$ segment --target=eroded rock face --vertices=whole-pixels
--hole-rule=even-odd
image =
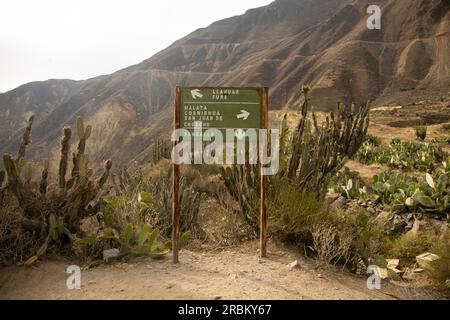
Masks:
[[[226,19],[194,32],[147,60],[112,74],[83,81],[54,80],[29,84],[0,95],[0,153],[16,151],[23,125],[29,115],[35,113],[36,119],[29,156],[56,160],[58,156],[58,142],[63,125],[74,125],[77,116],[81,116],[95,128],[89,142],[97,148],[88,148],[92,162],[96,162],[111,158],[116,163],[134,161],[141,163],[149,159],[151,142],[161,133],[167,133],[171,126],[175,85],[244,86],[267,86],[271,88],[270,104],[273,109],[298,106],[300,92],[298,88],[301,83],[313,84],[312,102],[318,109],[329,110],[335,107],[337,101],[362,103],[376,99],[381,103],[401,99],[397,94],[409,90],[405,96],[422,91],[410,88],[434,89],[449,85],[450,77],[447,70],[450,65],[449,44],[450,30],[448,1],[433,0],[429,1],[419,0],[403,1],[391,0],[380,2],[383,14],[383,30],[369,31],[366,26],[366,6],[358,1],[346,0],[278,0],[268,6],[247,11],[244,15]]]

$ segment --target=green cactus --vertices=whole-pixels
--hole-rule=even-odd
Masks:
[[[66,126],[63,130],[63,136],[61,140],[61,156],[59,168],[59,185],[61,189],[65,189],[66,187],[66,174],[68,166],[68,160],[70,149],[70,141],[72,133],[71,128],[67,127]]]
[[[32,168],[31,164],[27,164],[25,167],[24,176],[25,181],[25,185],[29,186],[31,182],[32,176]]]
[[[25,157],[26,150],[27,146],[31,143],[31,131],[34,120],[34,116],[31,116],[28,121],[27,126],[23,135],[22,138],[18,153],[16,162],[19,162],[22,158],[22,161]]]
[[[321,193],[326,186],[328,178],[341,169],[347,160],[352,157],[357,152],[365,137],[369,124],[369,106],[365,105],[357,109],[354,104],[350,107],[339,104],[336,113],[332,113],[326,119],[323,124],[319,125],[313,112],[312,115],[312,125],[308,115],[310,107],[309,104],[309,87],[303,85],[302,90],[304,97],[304,102],[301,108],[301,117],[297,126],[292,135],[289,145],[284,144],[285,149],[281,151],[281,154],[287,154],[289,157],[286,168],[282,168],[282,173],[286,175],[289,179],[295,179],[298,184],[310,190],[314,190]],[[287,131],[282,129],[282,141],[286,139]]]
[[[440,162],[444,161],[447,156],[448,158],[448,153],[438,146],[427,143],[423,144],[412,141],[404,141],[396,138],[391,140],[388,147],[369,140],[365,141],[356,155],[356,159],[360,162],[366,164],[378,163],[382,164],[386,164],[390,167],[396,169],[400,169],[403,171],[419,171],[421,172],[434,171]]]
[[[49,164],[48,160],[46,160],[44,161],[43,170],[41,174],[41,178],[39,186],[40,193],[44,195],[46,194],[48,185],[48,174]]]
[[[93,172],[89,167],[89,163],[87,157],[84,153],[87,140],[92,130],[90,126],[84,127],[83,121],[79,117],[77,124],[79,139],[77,154],[73,156],[73,166],[71,178],[66,184],[65,177],[68,166],[69,145],[71,136],[71,128],[64,128],[61,143],[61,157],[59,165],[59,192],[49,194],[48,189],[49,163],[45,161],[38,186],[35,191],[35,186],[32,182],[32,166],[25,163],[26,148],[29,144],[33,120],[31,116],[22,139],[17,159],[8,154],[3,155],[4,166],[7,176],[7,189],[16,197],[23,212],[23,227],[36,232],[36,242],[40,242],[41,246],[35,255],[27,260],[26,264],[31,264],[47,251],[48,246],[54,243],[59,247],[71,243],[81,234],[80,227],[80,220],[95,213],[99,206],[94,203],[100,201],[97,196],[101,190],[108,178],[112,164],[109,160],[105,163],[105,171],[97,181],[92,180]],[[22,179],[20,174],[25,167]]]
[[[315,115],[310,109],[310,86],[302,86],[301,90],[304,100],[300,110],[300,118],[297,125],[291,134],[288,128],[286,115],[282,118],[280,130],[280,170],[277,176],[270,177],[269,181],[276,179],[287,179],[295,183],[298,188],[313,193],[320,197],[325,191],[330,177],[340,170],[349,158],[353,157],[364,140],[369,124],[369,106],[365,105],[357,109],[355,105],[349,107],[339,104],[336,112],[327,117],[324,123],[319,124]],[[248,165],[242,166],[234,165],[230,167],[221,169],[221,178],[232,197],[239,203],[240,211],[251,225],[257,226],[257,216],[251,212],[255,202],[259,197],[259,170],[257,165]]]
[[[239,212],[244,217],[248,224],[256,228],[258,227],[257,217],[255,213],[252,209],[255,202],[259,196],[260,192],[260,188],[259,167],[256,165],[248,165],[234,165],[230,167],[220,169],[222,181],[230,194],[237,202],[239,206]]]

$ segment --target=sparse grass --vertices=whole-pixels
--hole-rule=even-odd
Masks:
[[[446,123],[441,125],[441,130],[446,132],[450,132],[450,123]]]
[[[31,255],[35,254],[39,246],[39,244],[32,233],[24,230],[21,225],[21,213],[17,203],[13,197],[5,193],[4,196],[0,195],[0,264],[5,264],[19,263],[25,260]]]
[[[292,242],[301,243],[311,243],[312,238],[311,233],[315,226],[325,221],[328,214],[323,208],[323,198],[319,198],[315,195],[304,191],[291,182],[283,180],[279,180],[274,182],[270,189],[271,194],[269,206],[270,220],[271,230],[282,239]]]
[[[348,233],[342,232],[335,226],[332,224],[322,223],[314,226],[312,231],[313,247],[316,253],[319,264],[326,266],[335,265],[339,262],[343,262],[344,267],[352,257],[352,250],[353,236]]]
[[[430,251],[436,254],[441,258],[431,265],[430,269],[427,270],[427,272],[432,279],[436,281],[439,285],[446,286],[450,291],[450,286],[447,285],[450,281],[450,231],[447,231],[438,242],[437,240]]]
[[[408,234],[404,234],[400,236],[396,239],[391,242],[391,248],[389,252],[391,256],[400,259],[409,263],[414,263],[416,256],[428,251],[434,238],[432,235],[425,233],[426,234],[421,234],[415,237]]]

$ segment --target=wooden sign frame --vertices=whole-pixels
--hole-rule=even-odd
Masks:
[[[180,165],[173,163],[172,218],[172,243],[173,263],[179,263],[179,248],[180,226],[179,222],[180,216]],[[268,216],[267,212],[268,208],[268,176],[262,174],[262,169],[268,165],[261,165],[260,170],[260,257],[264,258],[267,257],[267,222]],[[260,129],[269,130],[269,87],[262,87],[262,124]],[[180,129],[180,111],[181,103],[182,87],[177,86],[175,94],[174,123],[174,130]],[[178,141],[173,142],[173,148],[180,142]],[[267,147],[267,145],[262,147]]]

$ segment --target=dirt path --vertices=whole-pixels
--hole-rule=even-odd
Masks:
[[[432,298],[425,293],[414,290],[399,290],[389,285],[381,291],[371,291],[366,288],[366,279],[341,272],[326,272],[315,270],[313,261],[306,260],[291,250],[273,245],[269,246],[269,259],[258,259],[257,242],[251,242],[237,248],[219,252],[208,252],[202,253],[185,250],[181,252],[181,264],[173,265],[169,258],[158,261],[142,258],[123,263],[102,266],[81,272],[81,290],[67,290],[65,268],[72,263],[65,261],[47,261],[30,268],[7,267],[0,270],[0,299],[6,299],[382,299],[405,298]],[[300,259],[303,268],[291,270],[286,265],[296,259]]]

